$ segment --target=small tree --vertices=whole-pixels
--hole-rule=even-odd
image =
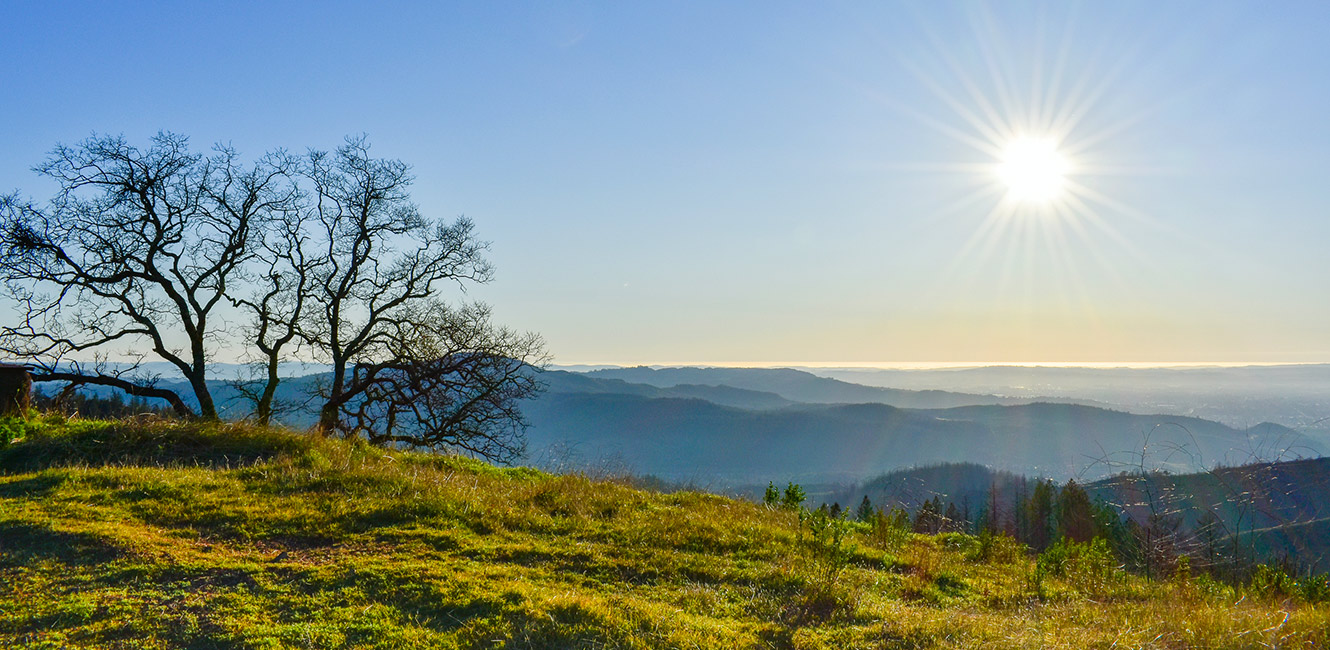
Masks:
[[[806,494],[801,486],[792,482],[789,482],[783,493],[782,501],[782,505],[787,508],[794,509],[799,508],[802,503],[806,500]]]
[[[763,502],[768,506],[775,506],[779,504],[780,498],[779,490],[774,486],[774,482],[769,482],[764,495]]]
[[[962,518],[960,511],[953,502],[949,501],[945,511],[943,529],[948,532],[965,532],[966,525]]]
[[[251,345],[251,377],[232,380],[229,384],[245,399],[253,403],[254,417],[259,424],[267,426],[277,413],[306,404],[277,404],[276,395],[281,379],[279,372],[280,365],[300,343],[300,323],[304,316],[314,269],[321,261],[308,258],[306,248],[310,237],[305,231],[307,212],[303,209],[286,211],[273,221],[255,247],[254,272],[250,274],[252,291],[247,295],[240,292],[230,297],[231,303],[249,313],[250,321],[242,333]]]
[[[1063,487],[1057,502],[1057,525],[1059,536],[1083,543],[1092,540],[1095,535],[1095,525],[1092,505],[1087,493],[1072,479]]]
[[[875,510],[872,503],[867,495],[864,496],[856,511],[856,519],[861,522],[872,522],[875,514]]]
[[[1027,530],[1025,542],[1036,552],[1041,552],[1047,548],[1053,540],[1054,530],[1054,503],[1056,489],[1051,480],[1042,480],[1036,482],[1027,502],[1022,505],[1026,513]]]
[[[986,501],[980,514],[980,529],[995,535],[1003,532],[1003,519],[997,485],[994,481],[988,489]]]
[[[1222,520],[1215,513],[1213,509],[1207,508],[1199,518],[1196,525],[1196,534],[1199,544],[1199,549],[1203,562],[1202,569],[1213,574],[1218,572],[1223,556],[1220,542],[1225,533]]]
[[[943,517],[939,500],[936,496],[931,500],[925,500],[916,513],[912,530],[917,533],[936,534],[942,531]]]

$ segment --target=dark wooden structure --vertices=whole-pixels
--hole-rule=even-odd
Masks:
[[[24,366],[7,364],[0,364],[0,417],[11,416],[18,416],[24,414],[30,406],[32,380]]]

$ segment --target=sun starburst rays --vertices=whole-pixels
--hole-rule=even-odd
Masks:
[[[1094,188],[1105,177],[1142,173],[1140,168],[1112,164],[1102,154],[1113,139],[1140,121],[1151,110],[1148,106],[1108,120],[1102,106],[1129,65],[1130,53],[1102,66],[1109,54],[1101,42],[1087,61],[1072,62],[1072,51],[1077,41],[1074,16],[1069,14],[1057,40],[1045,38],[1049,20],[1040,17],[1036,36],[1024,51],[1032,53],[1022,66],[1001,54],[1015,51],[990,13],[982,9],[971,17],[971,61],[961,61],[967,53],[925,27],[922,32],[932,46],[932,61],[913,52],[904,67],[947,110],[931,113],[913,108],[905,111],[923,125],[972,151],[971,160],[934,165],[932,169],[968,179],[971,188],[950,200],[931,218],[972,220],[969,235],[933,283],[985,284],[991,290],[1027,301],[1034,286],[1043,287],[1043,301],[1056,300],[1096,320],[1087,277],[1096,284],[1127,291],[1122,266],[1146,261],[1120,226],[1131,224],[1159,227],[1158,221]],[[1099,272],[1087,276],[1087,262]]]

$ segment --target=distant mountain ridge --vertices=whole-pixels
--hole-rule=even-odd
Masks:
[[[665,388],[683,385],[724,386],[773,393],[794,402],[831,404],[840,403],[881,403],[903,408],[946,408],[958,406],[993,404],[998,405],[1024,404],[1044,398],[1001,397],[987,394],[959,393],[941,390],[909,390],[869,386],[819,376],[800,370],[784,368],[731,368],[695,367],[653,368],[639,365],[638,367],[594,370],[582,374],[597,379],[613,379]],[[1093,401],[1051,398],[1043,401],[1062,401],[1080,403],[1093,403]]]
[[[751,409],[765,409],[786,407],[798,403],[773,392],[737,388],[725,385],[681,384],[664,387],[642,383],[634,383],[621,379],[592,376],[588,373],[549,370],[542,373],[541,378],[550,393],[618,394],[657,398],[688,398],[701,399],[720,405]]]
[[[813,374],[860,384],[916,390],[941,389],[971,393],[987,393],[1017,397],[1057,397],[1139,413],[1163,413],[1195,416],[1236,426],[1268,421],[1295,428],[1330,445],[1330,364],[1289,364],[1277,365],[1115,368],[1028,366],[994,366],[935,369],[856,368],[811,368]]]
[[[816,482],[855,481],[895,468],[932,463],[980,460],[995,467],[1061,478],[1106,475],[1148,443],[1164,448],[1192,448],[1196,458],[1224,458],[1269,438],[1295,440],[1299,434],[1274,424],[1241,430],[1194,418],[1137,415],[1077,405],[1039,403],[1014,406],[977,406],[936,410],[902,409],[882,404],[805,404],[761,411],[728,407],[698,399],[656,398],[622,394],[552,393],[529,404],[525,411],[531,422],[527,441],[533,452],[552,446],[576,447],[589,464],[608,457],[635,473],[715,485],[791,480]],[[1159,460],[1169,470],[1182,471],[1199,468],[1186,456]]]

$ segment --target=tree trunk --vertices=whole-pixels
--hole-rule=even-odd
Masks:
[[[335,429],[337,424],[339,407],[330,400],[321,409],[319,422],[316,429],[317,434],[325,437],[330,435]]]
[[[30,406],[31,379],[25,367],[0,364],[0,417],[23,417]]]
[[[198,417],[201,419],[214,421],[219,419],[214,403],[202,371],[189,373],[188,379],[199,403],[199,410]]]
[[[268,376],[264,390],[256,406],[256,414],[259,426],[269,426],[273,413],[273,404],[276,390],[279,382],[278,369],[279,359],[275,356],[270,356],[267,367]]]
[[[327,398],[320,412],[320,418],[315,430],[318,434],[325,437],[330,435],[336,428],[338,422],[345,380],[345,363],[334,361],[333,377]]]

